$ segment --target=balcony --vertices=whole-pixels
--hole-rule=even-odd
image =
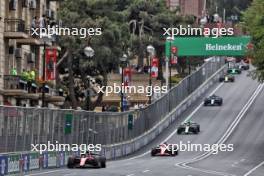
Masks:
[[[38,86],[36,83],[32,82],[28,86],[28,82],[23,80],[20,76],[16,75],[4,75],[4,90],[1,90],[0,93],[4,95],[5,96],[10,96],[16,98],[24,99],[39,100],[42,98],[42,86]],[[45,100],[50,103],[61,103],[65,101],[65,98],[54,89],[53,89],[46,85],[45,88]]]
[[[4,75],[4,89],[1,93],[6,96],[10,96],[19,97],[24,95],[28,93],[27,88],[27,82],[23,81],[20,77],[21,76],[9,75]]]
[[[5,25],[4,32],[4,37],[10,39],[24,39],[28,38],[28,34],[26,33],[25,22],[24,20],[18,19],[7,19],[7,17],[4,21]]]
[[[45,101],[49,102],[50,103],[58,103],[63,102],[65,101],[65,97],[64,97],[58,93],[56,89],[50,88],[47,84],[45,87]],[[40,100],[42,97],[42,88],[40,88],[39,93]]]

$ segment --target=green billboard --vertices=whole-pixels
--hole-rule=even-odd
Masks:
[[[250,37],[248,36],[241,36],[237,37],[221,37],[217,38],[205,37],[178,37],[173,39],[175,40],[167,40],[166,43],[166,56],[169,57],[171,51],[170,48],[175,47],[177,47],[177,51],[176,55],[179,56],[244,56],[247,50],[248,45],[250,42]]]

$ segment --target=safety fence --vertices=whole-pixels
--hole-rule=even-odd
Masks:
[[[93,112],[68,110],[33,108],[15,107],[10,107],[0,106],[0,153],[24,151],[31,151],[31,144],[47,144],[48,141],[54,144],[57,142],[61,144],[97,144],[108,145],[131,140],[145,133],[164,118],[168,113],[178,105],[195,90],[207,80],[211,76],[224,65],[224,58],[214,58],[207,62],[198,69],[192,74],[181,81],[178,85],[174,87],[166,94],[152,104],[145,108],[137,110],[120,113],[110,112],[103,112],[97,113]]]
[[[31,145],[40,143],[47,144],[47,141],[56,143],[56,139],[61,144],[83,144],[100,143],[107,144],[102,147],[101,153],[108,159],[113,159],[131,154],[146,145],[154,139],[187,109],[202,96],[213,85],[218,82],[220,76],[226,72],[226,68],[222,59],[218,58],[206,63],[194,73],[185,79],[177,86],[170,90],[171,91],[146,109],[121,113],[108,113],[108,117],[105,113],[94,113],[81,111],[63,110],[51,110],[11,107],[1,107],[1,135],[0,146],[2,150],[11,151],[15,149],[18,151],[11,153],[0,153],[0,176],[9,174],[14,175],[26,175],[31,173],[32,171],[37,170],[65,167],[67,160],[70,155],[79,155],[79,152],[69,152],[65,151],[49,152],[44,152],[41,154],[38,152],[18,152],[29,150]],[[13,134],[12,137],[2,134]],[[166,108],[161,111],[160,106]],[[112,123],[109,126],[103,123]],[[133,130],[141,130],[139,133]],[[130,122],[129,122],[132,118],[132,127]],[[156,115],[162,115],[160,118]],[[106,136],[100,135],[100,132]],[[203,77],[198,76],[200,73]],[[41,118],[43,115],[46,119]],[[178,100],[174,100],[177,96]],[[154,113],[149,115],[146,113]],[[192,83],[197,85],[190,85]],[[43,121],[38,120],[39,118]]]

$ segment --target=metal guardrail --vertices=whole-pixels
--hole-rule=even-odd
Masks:
[[[149,130],[166,116],[173,109],[178,105],[196,89],[201,85],[220,68],[224,65],[224,60],[219,58],[206,63],[191,75],[187,77],[174,87],[166,94],[149,106],[143,109],[119,113],[104,112],[100,113],[70,110],[48,109],[35,108],[13,107],[0,106],[0,153],[27,151],[31,151],[31,144],[45,144],[49,141],[55,144],[57,140],[60,144],[97,144],[108,145],[131,140],[141,135]],[[129,119],[128,115],[133,115],[133,129],[128,128]]]

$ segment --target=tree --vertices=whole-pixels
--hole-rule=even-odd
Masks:
[[[128,54],[129,58],[135,58],[137,55],[139,59],[139,65],[143,66],[143,60],[146,56],[146,49],[147,45],[151,44],[155,47],[157,56],[160,60],[159,78],[162,79],[163,77],[161,66],[162,66],[162,58],[164,58],[165,42],[166,36],[162,36],[164,32],[163,28],[176,27],[181,23],[189,24],[193,22],[193,18],[177,16],[175,11],[170,11],[166,6],[165,1],[149,0],[79,0],[77,4],[75,0],[66,0],[62,2],[59,12],[59,16],[65,27],[84,28],[96,28],[100,27],[102,30],[102,35],[98,36],[89,36],[83,39],[78,36],[61,36],[59,43],[62,48],[62,57],[57,67],[60,74],[67,74],[66,79],[58,79],[59,86],[68,90],[67,102],[74,108],[81,106],[87,110],[87,104],[92,101],[84,94],[89,88],[87,76],[96,77],[98,85],[105,86],[107,83],[107,74],[112,71],[118,71],[119,59],[124,53]],[[95,54],[94,58],[87,58],[83,53],[83,48],[88,45],[95,49]],[[90,109],[92,109],[101,103],[103,94],[100,93]]]
[[[252,76],[262,82],[264,81],[264,30],[264,1],[262,0],[254,0],[251,5],[243,14],[243,21],[245,29],[248,31],[252,38],[252,42],[254,46],[254,48],[249,54],[253,59],[253,63],[256,67],[256,70],[252,72]]]
[[[117,6],[118,0],[106,1],[108,0],[81,0],[77,3],[73,0],[66,0],[62,2],[59,12],[59,16],[63,23],[64,27],[81,29],[82,28],[101,28],[103,31],[101,36],[87,36],[87,38],[80,38],[80,36],[60,36],[59,44],[62,48],[63,53],[67,53],[67,61],[59,65],[58,69],[60,73],[65,73],[65,69],[66,67],[68,76],[63,80],[59,80],[62,86],[67,87],[69,94],[67,98],[73,108],[80,106],[87,110],[87,102],[90,102],[89,97],[84,97],[87,90],[90,89],[87,78],[89,76],[101,78],[104,79],[97,79],[97,83],[102,86],[107,84],[107,73],[117,69],[119,60],[117,59],[123,54],[122,50],[129,32],[125,19],[125,14],[118,10],[119,6]],[[88,59],[83,53],[83,48],[89,44],[95,51],[95,57]],[[99,94],[96,101],[92,104],[91,110],[100,103],[103,95]],[[85,98],[87,99],[80,104],[79,100]]]
[[[177,27],[180,24],[191,24],[195,21],[190,19],[190,18],[177,15],[176,11],[170,11],[166,5],[166,1],[148,0],[149,1],[143,0],[134,0],[131,4],[128,9],[128,17],[129,25],[131,36],[130,40],[131,40],[129,47],[134,54],[138,56],[138,60],[139,66],[143,66],[143,59],[147,56],[146,49],[147,45],[152,44],[156,50],[156,54],[159,59],[160,57],[159,79],[162,79],[162,64],[164,56],[165,44],[166,36],[163,35],[164,31],[163,28]]]

